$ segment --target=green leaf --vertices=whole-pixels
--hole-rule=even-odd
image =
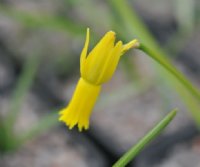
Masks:
[[[175,109],[172,111],[163,119],[150,131],[141,139],[140,138],[139,142],[135,145],[119,159],[113,166],[114,167],[123,167],[127,165],[131,160],[133,160],[138,153],[142,151],[144,147],[148,144],[161,133],[164,129],[172,120],[175,116],[177,112],[177,109]]]
[[[38,69],[38,66],[40,62],[40,59],[38,55],[31,55],[26,61],[23,68],[22,72],[17,82],[16,87],[13,93],[10,104],[10,109],[6,117],[7,130],[9,131],[10,130],[11,132],[14,125],[16,120],[22,104],[25,98],[26,94],[30,88],[33,82],[35,76]]]
[[[62,17],[46,15],[39,15],[31,14],[27,12],[21,11],[7,7],[0,5],[0,12],[7,16],[16,20],[23,24],[24,26],[29,27],[38,28],[42,28],[42,27],[51,29],[58,30],[65,32],[69,32],[69,33],[77,36],[78,35],[85,35],[85,26],[83,26],[79,24],[74,22],[68,18],[66,17]]]
[[[21,74],[16,84],[16,88],[15,88],[11,98],[10,107],[8,112],[5,118],[1,118],[0,121],[0,148],[2,152],[13,150],[18,147],[17,144],[18,136],[15,135],[14,130],[14,126],[21,108],[21,106],[26,96],[26,95],[32,84],[37,71],[40,60],[39,56],[37,55],[32,55],[27,59],[25,63]]]

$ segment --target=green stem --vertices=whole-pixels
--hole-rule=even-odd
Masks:
[[[128,30],[130,32],[137,37],[142,44],[141,45],[139,49],[143,50],[145,52],[155,60],[165,67],[168,70],[179,80],[180,80],[185,87],[197,98],[200,100],[200,92],[185,78],[183,74],[182,74],[175,68],[170,64],[168,59],[166,58],[168,57],[166,53],[162,50],[152,35],[146,27],[145,25],[137,15],[133,8],[132,10],[130,6],[131,5],[128,5],[126,1],[122,0],[111,0],[109,2],[124,24]],[[148,44],[148,48],[146,47]]]
[[[173,83],[172,88],[176,88],[177,93],[181,96],[180,97],[184,102],[190,110],[195,121],[196,120],[197,121],[194,115],[198,115],[199,118],[199,109],[198,105],[189,105],[189,101],[195,100],[198,103],[200,100],[200,93],[198,89],[193,86],[187,78],[174,67],[171,64],[168,59],[168,55],[159,45],[159,44],[148,29],[146,25],[143,23],[142,19],[138,16],[133,7],[125,0],[111,0],[107,2],[110,4],[115,21],[116,20],[118,20],[118,24],[120,24],[121,29],[123,29],[124,36],[126,36],[127,40],[132,36],[133,36],[137,37],[142,44],[142,45],[140,49],[142,49],[147,52],[149,52],[148,55],[161,64],[173,75],[168,75],[162,76],[162,72],[160,75],[160,71],[157,70],[157,71],[164,81],[167,82]],[[181,81],[182,88],[178,88],[178,87],[177,81]],[[186,97],[182,97],[182,93],[183,91],[187,91],[188,93],[184,95]],[[200,122],[196,122],[198,126],[199,124],[200,126]],[[148,48],[146,47],[144,46],[148,46]]]
[[[113,166],[114,167],[123,167],[127,165],[139,152],[143,150],[144,147],[148,144],[163,131],[166,126],[170,123],[175,116],[177,112],[177,110],[175,109],[172,111],[163,119],[148,133],[134,146],[119,159]]]
[[[193,96],[200,100],[200,91],[196,88],[185,78],[183,74],[176,69],[170,62],[170,61],[165,58],[164,58],[158,54],[158,53],[144,45],[145,44],[140,44],[139,49],[145,52],[149,56],[160,64],[165,68],[173,75],[183,84],[185,88],[189,90],[192,94]]]

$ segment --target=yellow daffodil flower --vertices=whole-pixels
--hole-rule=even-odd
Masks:
[[[101,85],[109,80],[112,76],[115,71],[119,61],[120,57],[127,51],[132,48],[136,48],[139,46],[139,42],[136,39],[124,45],[123,46],[122,41],[118,41],[115,45],[115,33],[112,31],[107,32],[104,36],[91,52],[87,55],[89,43],[89,29],[87,29],[86,39],[84,47],[81,54],[80,61],[80,70],[81,76],[79,80],[73,95],[72,99],[67,107],[60,111],[60,116],[59,120],[65,122],[67,126],[71,129],[77,124],[80,132],[83,128],[88,130],[89,124],[89,120],[91,113],[101,89]]]

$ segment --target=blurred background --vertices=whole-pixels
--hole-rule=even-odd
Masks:
[[[91,37],[90,48],[92,48],[107,31],[112,30],[117,33],[117,39],[121,39],[124,43],[136,38],[143,41],[146,45],[170,59],[178,69],[184,73],[195,86],[200,87],[200,1],[196,0],[108,0],[56,0],[0,0],[0,167],[109,167],[128,149],[135,143],[163,117],[168,112],[177,106],[180,111],[177,116],[167,128],[164,133],[146,148],[137,157],[129,166],[134,167],[195,167],[200,166],[200,137],[198,128],[200,124],[200,105],[197,100],[190,96],[173,77],[147,55],[137,50],[132,50],[122,57],[118,69],[112,79],[103,86],[103,90],[91,117],[91,123],[89,131],[79,133],[76,128],[70,130],[57,120],[59,109],[66,106],[71,97],[76,84],[79,78],[79,58],[85,39],[86,28],[89,27],[91,31]]]

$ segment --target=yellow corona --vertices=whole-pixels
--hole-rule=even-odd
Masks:
[[[83,129],[89,129],[89,121],[92,110],[99,95],[101,89],[101,85],[109,80],[112,76],[115,71],[121,56],[127,51],[132,48],[136,48],[139,46],[139,42],[135,39],[124,45],[121,40],[115,43],[115,33],[112,31],[107,32],[99,42],[89,54],[88,53],[89,40],[90,36],[89,29],[88,27],[86,37],[85,44],[82,51],[80,59],[80,70],[81,76],[79,80],[75,90],[72,98],[68,106],[60,111],[60,116],[59,120],[62,121],[71,129],[76,125],[77,125],[80,132]]]

